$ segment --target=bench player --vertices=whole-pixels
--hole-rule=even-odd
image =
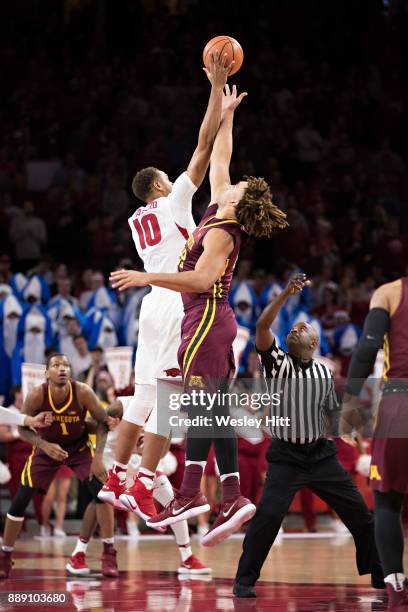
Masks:
[[[146,430],[142,462],[138,475],[130,489],[125,491],[127,466],[137,440],[155,403],[157,378],[179,374],[177,359],[177,348],[180,342],[180,328],[183,315],[182,301],[180,295],[162,288],[156,287],[143,299],[140,313],[138,343],[135,366],[135,390],[133,398],[126,410],[119,428],[115,463],[99,496],[101,500],[118,508],[134,511],[145,520],[156,513],[152,493],[156,468],[168,439]],[[177,262],[186,240],[195,228],[192,212],[192,197],[202,182],[207,171],[214,142],[221,120],[223,90],[231,66],[225,66],[225,60],[214,53],[206,73],[211,83],[211,92],[206,113],[199,132],[198,143],[186,171],[172,184],[166,173],[153,167],[145,168],[137,173],[132,184],[132,190],[146,205],[137,209],[129,220],[131,230],[138,254],[143,261],[146,272],[172,272],[177,270]],[[125,505],[118,499],[122,495]]]
[[[182,294],[185,313],[182,324],[182,338],[178,353],[179,362],[185,386],[189,388],[198,387],[216,391],[232,377],[235,369],[232,344],[236,335],[237,326],[234,313],[228,302],[228,295],[244,232],[254,236],[269,236],[275,230],[286,226],[285,214],[274,205],[269,187],[263,179],[251,177],[232,186],[230,181],[229,168],[232,152],[232,131],[234,111],[243,96],[237,98],[235,85],[231,96],[226,85],[228,103],[214,146],[210,166],[211,203],[202,220],[187,242],[181,256],[178,273],[144,273],[126,270],[112,272],[111,277],[113,287],[122,290],[128,287],[150,285],[169,289]],[[203,545],[214,545],[235,531],[255,513],[255,506],[240,493],[235,431],[227,427],[222,431],[213,431],[214,446],[222,487],[222,499],[221,510],[209,531],[202,540]],[[147,521],[148,525],[156,528],[172,524],[210,510],[207,501],[200,493],[200,483],[212,440],[211,436],[190,427],[187,438],[186,466],[180,491],[164,511]],[[228,407],[216,406],[212,413],[222,415],[228,414]],[[189,414],[193,417],[202,415],[203,406],[196,415],[190,406]]]
[[[0,553],[0,578],[8,578],[12,565],[12,554],[15,542],[21,530],[24,518],[24,513],[35,492],[46,492],[61,464],[71,467],[79,480],[86,481],[95,499],[105,477],[102,454],[107,434],[107,416],[94,392],[88,385],[70,380],[71,367],[68,360],[64,354],[52,354],[47,361],[45,374],[47,382],[32,389],[28,394],[24,402],[23,411],[31,417],[43,412],[52,412],[53,418],[51,425],[37,433],[29,429],[21,428],[20,433],[21,438],[33,445],[33,450],[25,465],[21,477],[21,484],[12,502],[6,518],[2,547]],[[113,509],[99,502],[97,509],[98,519],[104,544],[102,560],[102,570],[105,576],[117,576],[116,553],[113,547]],[[88,411],[98,424],[95,451],[89,441],[85,418]]]
[[[370,479],[374,494],[375,539],[383,570],[389,601],[388,610],[408,611],[408,590],[403,565],[404,538],[401,523],[401,514],[404,497],[408,491],[408,422],[407,409],[408,385],[408,277],[403,277],[393,282],[382,285],[374,292],[370,304],[370,309],[365,321],[363,332],[350,363],[346,390],[350,395],[343,404],[341,425],[343,434],[348,434],[352,423],[359,424],[356,398],[359,394],[366,378],[373,370],[378,350],[384,346],[384,365],[382,397],[378,409],[373,439]]]

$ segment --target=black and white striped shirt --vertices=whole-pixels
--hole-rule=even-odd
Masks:
[[[271,396],[270,420],[266,423],[270,429],[272,436],[287,441],[304,443],[313,441],[325,435],[330,413],[339,408],[334,388],[334,383],[331,370],[325,365],[313,359],[306,363],[292,356],[277,346],[275,339],[269,350],[265,351],[258,351],[261,360]]]

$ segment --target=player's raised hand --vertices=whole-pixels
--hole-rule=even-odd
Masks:
[[[306,278],[308,277],[303,273],[298,273],[291,277],[284,291],[289,295],[293,295],[298,293],[302,291],[305,286],[310,285],[310,281]]]
[[[51,458],[56,461],[62,462],[68,457],[68,453],[56,443],[44,442],[43,443],[40,448]]]
[[[148,285],[146,273],[130,270],[122,269],[111,272],[109,279],[114,289],[119,289],[119,291],[123,291],[128,288],[133,287],[142,287]]]
[[[228,84],[226,84],[224,90],[222,105],[222,112],[228,111],[234,111],[239,105],[245,96],[246,97],[248,95],[247,92],[242,92],[238,97],[237,93],[237,89],[236,85],[232,85],[232,91]]]
[[[49,427],[52,423],[54,419],[52,412],[42,412],[33,417],[30,416],[26,416],[24,424],[29,427],[40,428],[44,428]]]
[[[223,54],[221,55],[217,52],[211,54],[208,66],[203,68],[210,82],[213,87],[217,87],[222,89],[225,85],[227,81],[228,76],[234,64],[234,60],[229,64],[227,64],[227,54]]]

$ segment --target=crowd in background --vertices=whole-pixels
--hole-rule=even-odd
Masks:
[[[252,353],[254,327],[258,313],[280,290],[293,270],[302,268],[313,282],[301,295],[290,299],[273,328],[282,346],[289,326],[296,320],[308,320],[320,334],[319,354],[335,359],[344,375],[375,287],[407,273],[407,217],[408,89],[406,80],[408,7],[406,0],[348,0],[254,3],[234,1],[234,29],[230,31],[230,2],[127,0],[120,2],[24,0],[19,11],[2,10],[0,59],[2,104],[0,122],[0,395],[7,404],[21,381],[22,361],[42,363],[50,350],[61,350],[71,358],[74,376],[93,385],[104,399],[113,382],[103,362],[103,350],[116,345],[137,345],[139,307],[147,289],[130,290],[117,296],[107,285],[108,273],[117,266],[141,268],[126,220],[139,204],[129,189],[135,170],[151,164],[164,169],[172,179],[185,169],[194,148],[210,88],[200,67],[202,46],[215,34],[226,33],[234,36],[244,45],[245,63],[232,82],[250,93],[236,114],[231,175],[233,182],[246,174],[264,176],[271,185],[276,202],[287,212],[290,227],[272,240],[246,241],[236,273],[231,299],[239,324],[249,329],[251,335],[240,370],[242,376],[253,376],[258,367]],[[198,221],[210,197],[205,184],[194,198],[194,215]]]

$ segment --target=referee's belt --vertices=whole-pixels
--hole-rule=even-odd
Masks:
[[[391,379],[386,382],[382,392],[383,395],[396,394],[404,394],[408,393],[408,381],[403,380],[399,379]]]

